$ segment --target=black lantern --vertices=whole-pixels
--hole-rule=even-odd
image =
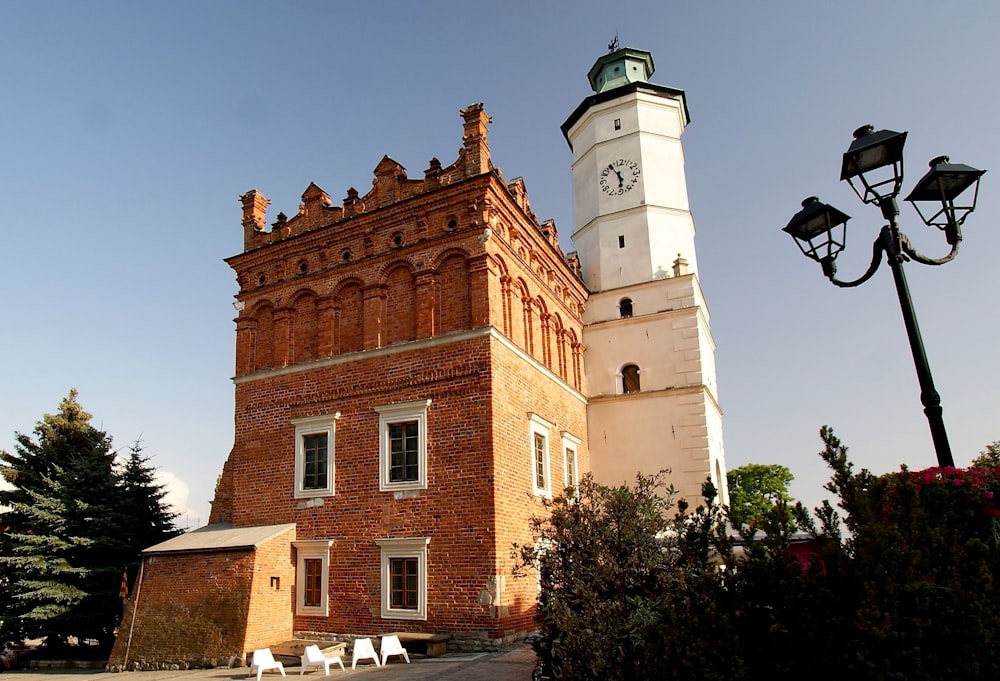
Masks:
[[[825,260],[832,261],[845,246],[846,224],[850,217],[830,205],[820,202],[817,197],[811,196],[802,201],[802,209],[794,215],[788,224],[783,230],[795,238],[797,244],[804,255],[821,263]]]
[[[907,134],[888,130],[875,131],[872,125],[865,125],[854,131],[854,140],[847,151],[843,156],[841,180],[847,180],[855,192],[864,203],[878,203],[884,199],[893,198],[899,194],[903,178],[903,149]]]
[[[955,466],[942,415],[941,400],[933,382],[903,267],[903,262],[912,261],[927,265],[943,265],[955,258],[962,240],[960,226],[975,207],[980,179],[985,171],[958,164],[951,164],[947,157],[938,157],[931,161],[931,169],[917,184],[906,200],[912,203],[926,224],[943,229],[951,251],[943,257],[933,258],[919,253],[899,229],[897,199],[903,180],[903,149],[907,134],[888,130],[876,131],[869,124],[854,131],[854,140],[843,157],[841,180],[847,180],[862,202],[877,205],[886,221],[873,244],[872,259],[867,271],[854,280],[847,281],[837,278],[836,256],[844,249],[847,215],[811,196],[802,202],[802,208],[783,229],[793,237],[803,254],[821,264],[824,276],[837,287],[856,287],[871,279],[879,268],[883,257],[891,269],[921,391],[920,395],[940,467]],[[958,201],[972,187],[971,200]],[[930,204],[922,212],[920,203]]]
[[[930,171],[920,179],[905,200],[911,202],[926,225],[945,230],[950,226],[958,228],[975,208],[978,195],[979,181],[985,170],[979,170],[963,164],[951,164],[948,156],[938,156],[930,162]],[[956,200],[970,187],[974,188],[970,200],[956,205]],[[921,203],[930,203],[921,211]]]

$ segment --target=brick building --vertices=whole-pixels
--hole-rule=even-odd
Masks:
[[[584,365],[585,326],[614,327],[587,311],[589,292],[580,261],[560,249],[555,224],[536,219],[521,179],[508,181],[490,162],[486,110],[477,103],[462,110],[463,138],[458,158],[446,167],[434,158],[418,180],[387,156],[376,166],[371,190],[362,195],[352,187],[338,206],[314,183],[307,187],[296,215],[266,223],[267,198],[254,189],[242,195],[244,252],[227,260],[237,276],[235,440],[219,480],[208,526],[146,550],[143,571],[109,664],[125,666],[138,660],[224,659],[295,637],[347,639],[393,631],[445,632],[460,646],[496,649],[534,628],[535,580],[511,578],[513,543],[531,543],[528,519],[543,511],[542,501],[574,485],[580,472],[593,469],[588,441],[608,424],[587,405],[637,397],[628,389],[588,397],[588,384],[621,369],[603,361],[591,368]],[[667,324],[699,350],[699,302],[696,276],[676,265],[667,294],[630,280],[636,301],[666,300],[671,309],[651,311],[653,328]],[[679,423],[699,482],[722,471],[706,444],[692,459],[692,442],[705,443],[687,405]],[[673,393],[714,399],[714,368],[711,385],[672,387]],[[647,323],[640,304],[631,326]],[[643,370],[652,375],[655,362],[647,352]],[[689,369],[693,356],[690,343],[682,350]],[[642,466],[670,467],[669,457]],[[589,226],[576,225],[585,246]]]

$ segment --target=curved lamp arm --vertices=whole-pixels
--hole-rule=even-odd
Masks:
[[[931,258],[920,253],[913,247],[909,239],[905,234],[899,233],[899,241],[901,250],[908,256],[915,261],[927,265],[942,265],[951,261],[957,256],[962,239],[960,230],[956,230],[953,237],[948,239],[951,244],[951,250],[947,255],[941,258]]]
[[[861,277],[852,281],[844,281],[836,279],[836,265],[833,258],[824,259],[821,263],[823,268],[823,272],[832,283],[837,286],[846,288],[859,286],[869,280],[875,273],[878,269],[881,263],[881,257],[885,249],[881,237],[873,242],[873,248],[872,259],[868,269]]]

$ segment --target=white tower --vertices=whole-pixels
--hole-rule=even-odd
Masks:
[[[588,430],[593,473],[599,481],[611,484],[633,481],[637,472],[651,473],[670,468],[669,482],[694,505],[699,502],[703,483],[710,477],[724,501],[728,501],[720,409],[717,397],[714,350],[707,309],[697,276],[693,218],[689,210],[681,135],[689,119],[683,91],[647,82],[654,69],[650,52],[623,47],[598,59],[588,75],[594,94],[585,99],[561,127],[573,153],[574,225],[573,241],[590,294],[584,316],[584,364],[589,395]]]

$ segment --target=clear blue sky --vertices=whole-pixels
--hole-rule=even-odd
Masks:
[[[793,495],[813,505],[826,495],[817,429],[830,423],[850,448],[854,462],[877,472],[934,465],[935,459],[888,269],[857,290],[836,290],[781,230],[805,196],[815,194],[853,216],[839,270],[846,279],[862,272],[881,221],[877,210],[861,205],[839,177],[840,158],[859,124],[909,131],[906,192],[937,154],[990,171],[983,179],[979,209],[966,223],[963,253],[944,268],[909,266],[909,277],[957,462],[962,466],[1000,434],[999,289],[994,262],[1000,253],[1000,143],[996,134],[999,4],[992,2],[406,2],[129,2],[0,2],[0,210],[4,325],[0,338],[0,448],[11,450],[15,431],[27,432],[75,386],[83,404],[121,448],[140,436],[155,465],[170,478],[192,526],[205,522],[215,482],[232,444],[235,279],[222,259],[242,251],[239,194],[256,187],[272,200],[269,216],[296,212],[302,190],[313,180],[339,201],[351,186],[367,191],[375,164],[387,153],[419,178],[433,156],[449,163],[461,144],[460,108],[481,100],[493,118],[490,139],[494,160],[508,178],[524,177],[537,216],[555,219],[567,250],[572,229],[571,156],[558,127],[589,92],[586,72],[617,32],[623,45],[651,50],[657,69],[652,81],[686,90],[692,119],[684,140],[701,275],[714,331],[728,464],[781,463],[794,472]],[[904,204],[901,224],[921,251],[943,255],[945,242]]]

